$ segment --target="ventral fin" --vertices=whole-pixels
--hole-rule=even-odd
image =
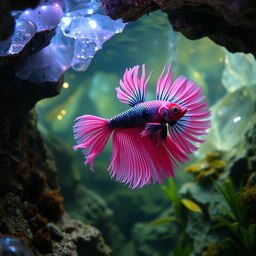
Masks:
[[[160,133],[161,137],[163,141],[166,141],[168,132],[167,131],[167,126],[165,125],[162,129]]]
[[[140,79],[138,74],[140,66],[138,65],[126,70],[123,76],[123,80],[120,80],[120,87],[116,87],[117,94],[117,98],[118,98],[120,102],[127,104],[131,106],[134,106],[145,101],[146,93],[146,87],[149,80],[151,76],[152,72],[151,72],[146,80],[145,79],[145,64],[142,65],[142,71]]]
[[[160,123],[146,123],[144,130],[141,133],[142,138],[144,136],[145,136],[158,132],[160,130],[165,128],[165,125]],[[167,134],[167,129],[166,132]]]

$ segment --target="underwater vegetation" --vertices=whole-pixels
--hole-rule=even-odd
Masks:
[[[220,243],[220,247],[223,248],[220,252],[220,256],[223,250],[226,255],[232,255],[235,253],[238,255],[254,255],[256,247],[256,235],[255,204],[256,186],[246,186],[237,193],[231,180],[226,180],[223,187],[215,182],[216,189],[222,194],[229,208],[222,209],[224,216],[213,216],[214,228],[220,228],[225,227],[228,232],[227,236],[224,241]]]
[[[186,218],[186,211],[189,210],[198,213],[199,215],[202,214],[202,210],[198,204],[193,201],[189,199],[180,197],[178,193],[177,189],[173,181],[170,178],[168,181],[168,186],[163,186],[162,188],[167,198],[171,201],[172,205],[172,215],[161,219],[157,219],[151,222],[152,224],[157,225],[162,225],[166,223],[171,223],[175,225],[177,230],[179,230],[179,235],[176,239],[171,235],[167,235],[162,239],[175,239],[174,243],[175,245],[173,250],[168,254],[170,255],[187,256],[191,255],[192,251],[192,240],[186,233],[185,227],[186,229],[184,218]]]
[[[163,186],[162,188],[166,196],[172,203],[171,214],[165,217],[157,219],[151,222],[154,225],[164,225],[171,224],[168,229],[175,228],[179,231],[179,236],[174,236],[175,232],[167,233],[161,238],[171,240],[174,245],[174,249],[171,250],[168,255],[175,255],[179,256],[192,255],[216,256],[219,255],[254,255],[255,253],[256,230],[255,207],[256,186],[249,186],[247,185],[237,191],[231,179],[224,180],[224,184],[220,184],[214,181],[214,186],[219,194],[224,200],[225,206],[221,205],[217,206],[220,210],[219,215],[208,213],[206,207],[194,201],[179,194],[176,186],[170,178],[167,186]],[[191,221],[188,214],[192,214],[206,223],[209,221],[211,222],[209,230],[210,233],[215,236],[216,241],[204,246],[204,251],[197,254],[194,247],[198,247],[198,245],[195,241],[196,238],[191,235],[189,226]]]

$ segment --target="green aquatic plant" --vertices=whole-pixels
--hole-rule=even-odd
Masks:
[[[193,249],[192,241],[190,237],[186,233],[186,216],[189,210],[198,214],[202,215],[203,211],[199,205],[194,201],[193,201],[188,198],[184,198],[179,195],[177,188],[175,184],[172,179],[168,179],[168,186],[162,186],[162,190],[163,190],[167,198],[171,201],[172,205],[172,212],[171,216],[168,216],[163,218],[157,219],[151,222],[152,224],[159,225],[168,224],[166,223],[174,222],[177,227],[179,231],[179,236],[175,237],[167,235],[165,238],[170,238],[175,240],[176,247],[170,252],[170,256],[190,256]]]
[[[213,244],[209,244],[206,251],[203,254],[203,256],[217,256],[221,255],[222,251],[223,253],[224,246],[222,244],[218,243],[211,243]]]
[[[225,181],[223,186],[215,182],[215,186],[217,190],[223,197],[229,208],[222,208],[224,215],[222,216],[212,216],[212,219],[215,223],[213,227],[215,228],[226,228],[228,235],[224,243],[228,243],[239,255],[255,255],[256,245],[256,223],[251,223],[248,213],[249,206],[244,199],[246,192],[236,192],[233,182],[229,179]]]
[[[248,219],[250,223],[256,223],[256,185],[246,185],[243,189],[241,193],[239,193],[239,200],[243,202],[246,206]]]
[[[169,256],[190,256],[192,252],[193,248],[193,247],[192,243],[185,240],[183,241],[179,240],[176,245],[175,249],[172,252],[171,251]]]
[[[166,196],[172,203],[174,211],[174,216],[165,218],[166,219],[160,219],[156,221],[162,222],[176,221],[182,224],[185,216],[185,209],[189,210],[190,211],[199,213],[203,213],[203,212],[200,206],[194,201],[190,200],[191,199],[181,197],[178,192],[175,184],[172,179],[168,179],[168,186],[162,186],[162,190],[163,190]]]

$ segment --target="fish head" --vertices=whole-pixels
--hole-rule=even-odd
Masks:
[[[162,119],[164,119],[166,121],[173,121],[173,120],[177,121],[182,117],[184,116],[187,111],[187,108],[177,104],[173,103],[167,103],[167,104],[163,106],[159,109],[159,113]]]

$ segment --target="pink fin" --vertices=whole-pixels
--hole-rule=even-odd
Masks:
[[[74,133],[74,137],[77,143],[78,144],[72,148],[75,150],[82,148],[85,156],[85,164],[90,164],[90,168],[93,169],[94,158],[102,151],[106,144],[112,132],[108,125],[108,119],[105,119],[90,115],[85,115],[77,118],[77,121],[73,128]]]
[[[199,137],[208,133],[205,131],[210,128],[210,120],[208,120],[210,113],[207,103],[202,101],[205,98],[202,94],[202,89],[196,85],[194,81],[187,81],[186,77],[180,76],[172,83],[172,76],[171,67],[169,66],[166,74],[163,79],[162,77],[165,71],[165,67],[159,77],[156,90],[156,99],[161,100],[167,101],[178,104],[182,106],[187,108],[186,114],[173,125],[169,125],[169,132],[172,139],[183,151],[189,154],[198,149],[193,143],[197,142],[201,143],[205,141]]]
[[[126,70],[123,76],[123,80],[120,80],[120,87],[116,87],[117,94],[117,98],[118,98],[120,102],[133,106],[142,102],[144,102],[146,95],[146,87],[149,80],[151,76],[152,71],[145,82],[145,64],[143,64],[142,67],[142,71],[141,78],[138,77],[138,73],[140,66],[138,65],[132,68]]]
[[[165,65],[162,72],[160,76],[159,77],[156,88],[156,99],[159,100],[169,101],[169,96],[171,87],[172,79],[172,74],[171,67],[172,66],[168,65],[168,69],[166,74],[164,78],[162,78],[163,75],[165,71]]]
[[[167,177],[174,176],[174,170],[178,163],[182,163],[188,160],[187,155],[176,145],[172,139],[168,136],[166,142],[162,141],[157,145],[152,135],[141,137],[142,127],[140,128],[118,129],[114,130],[112,145],[112,157],[110,165],[108,169],[112,177],[114,177],[118,182],[122,182],[129,185],[132,188],[142,187],[147,184],[159,182],[160,184],[163,180],[163,174]]]
[[[170,135],[175,142],[187,153],[191,154],[191,153],[199,148],[194,145],[195,142],[202,143],[205,141],[200,137],[207,134],[207,130],[211,127],[211,123],[209,119],[210,113],[207,103],[202,101],[205,98],[202,94],[202,89],[198,86],[192,81],[186,82],[188,81],[181,80],[176,83],[175,92],[177,93],[172,98],[174,102],[183,106],[187,108],[186,114],[181,118],[177,122],[174,126],[169,126]]]
[[[162,78],[163,75],[165,71],[165,66],[158,80],[156,90],[156,99],[159,100],[169,101],[170,102],[185,106],[184,102],[185,103],[189,103],[191,98],[192,99],[196,97],[197,95],[201,93],[201,88],[195,85],[196,84],[192,81],[187,81],[186,77],[182,76],[180,76],[172,83],[172,72],[171,67],[169,64],[167,72],[164,78]]]

